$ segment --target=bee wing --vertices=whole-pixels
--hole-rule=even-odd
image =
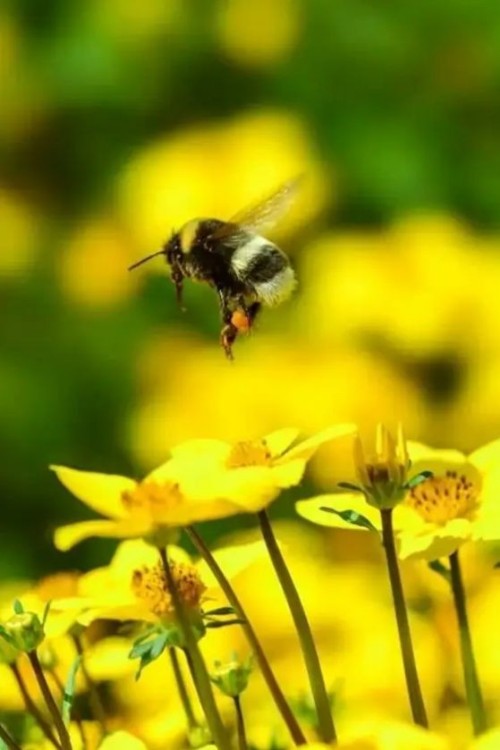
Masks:
[[[261,234],[273,227],[289,209],[297,193],[303,178],[301,175],[286,182],[268,196],[257,203],[247,207],[237,213],[226,223],[212,234],[212,239],[233,239],[237,241],[248,233]]]

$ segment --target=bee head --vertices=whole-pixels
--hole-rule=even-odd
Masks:
[[[182,255],[180,236],[179,232],[173,232],[169,240],[164,245],[162,249],[141,259],[130,266],[129,266],[128,270],[132,270],[152,259],[163,254],[167,262],[171,266],[178,265]]]

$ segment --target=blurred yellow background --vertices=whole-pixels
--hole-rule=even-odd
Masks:
[[[61,567],[85,569],[108,560],[113,544],[91,542],[63,557],[51,548],[51,533],[57,524],[86,517],[46,469],[50,463],[138,476],[167,457],[170,447],[189,437],[248,439],[285,426],[296,426],[306,434],[338,421],[355,421],[366,436],[380,419],[392,427],[402,419],[408,438],[469,451],[500,435],[500,5],[491,0],[473,3],[413,0],[400,4],[340,0],[74,0],[7,0],[0,9],[0,306],[0,424],[2,503],[0,574],[5,579],[34,577]],[[299,279],[298,293],[278,310],[263,313],[251,335],[237,340],[234,362],[228,363],[218,345],[218,306],[211,289],[186,284],[186,312],[180,311],[162,258],[129,275],[127,265],[160,247],[172,230],[195,216],[226,218],[300,172],[307,176],[297,204],[272,236],[291,257]],[[349,659],[362,658],[359,668],[378,684],[346,687],[395,703],[394,715],[406,714],[401,676],[387,673],[387,686],[376,679],[375,652],[358,655],[368,631],[386,649],[387,592],[384,578],[373,595],[371,577],[380,578],[378,549],[367,550],[345,532],[321,533],[296,520],[291,531],[295,544],[330,555],[327,591],[357,580],[365,609],[345,623],[335,611],[324,620],[325,639],[337,625]],[[421,646],[434,716],[463,728],[460,674],[450,674],[442,644],[456,648],[439,582],[411,570],[411,595],[423,609]],[[275,516],[293,519],[292,500],[332,486],[336,456],[324,449],[313,465],[306,487],[286,494],[274,509]],[[476,627],[481,628],[483,610],[495,612],[497,593],[473,571],[490,571],[491,558],[479,555],[471,560]],[[478,656],[490,696],[499,692],[500,676],[489,667],[492,645]],[[206,535],[213,540],[229,530],[227,522],[210,525]],[[282,641],[278,618],[268,640]],[[310,593],[312,610],[321,602],[321,594]],[[366,708],[364,693],[349,698]],[[325,612],[312,616],[318,627]]]

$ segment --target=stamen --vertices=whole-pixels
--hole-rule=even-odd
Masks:
[[[153,567],[145,566],[134,571],[131,584],[134,594],[143,601],[149,611],[160,617],[172,617],[175,611],[163,566],[159,563]],[[175,583],[181,599],[186,607],[199,609],[202,596],[206,588],[194,567],[190,564],[171,561],[170,565]]]
[[[152,481],[144,481],[137,486],[133,491],[126,491],[122,493],[122,502],[126,509],[132,514],[136,514],[147,515],[156,521],[161,522],[163,516],[167,515],[169,511],[178,506],[183,502],[183,497],[178,484],[168,481],[162,484]]]
[[[247,466],[266,466],[271,464],[272,456],[265,440],[257,441],[242,441],[234,445],[226,462],[227,468],[239,468]]]
[[[411,490],[405,501],[406,504],[412,507],[427,521],[432,523],[443,524],[456,518],[471,518],[477,507],[479,488],[464,475],[458,476],[456,471],[449,470],[441,477],[435,476],[418,485]]]

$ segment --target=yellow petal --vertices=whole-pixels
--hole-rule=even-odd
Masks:
[[[121,730],[108,735],[99,746],[99,750],[147,750],[146,744],[133,735]]]
[[[254,563],[263,558],[267,558],[267,549],[265,543],[261,540],[253,542],[219,549],[214,551],[213,555],[217,563],[228,579],[232,580]],[[207,565],[204,560],[200,560],[196,565],[201,578],[209,590],[212,589],[220,589],[219,584]]]
[[[357,433],[357,426],[352,423],[345,423],[326,428],[310,438],[298,444],[284,454],[276,463],[282,463],[297,458],[302,458],[308,461],[320,446],[331,441]]]
[[[408,441],[407,446],[411,464],[410,475],[413,476],[424,470],[432,471],[435,476],[443,476],[449,470],[461,472],[466,465],[471,466],[465,454],[455,450],[441,449],[434,449],[428,446],[418,442]],[[476,469],[475,474],[478,473]]]
[[[57,549],[61,551],[67,551],[80,542],[89,538],[95,537],[124,538],[137,536],[141,536],[147,532],[147,529],[125,522],[100,520],[98,519],[69,525],[58,528],[55,532],[54,537],[54,543]]]
[[[134,490],[137,484],[134,480],[121,476],[82,471],[60,466],[50,466],[61,482],[71,493],[89,507],[101,514],[110,518],[119,519],[127,517],[127,513],[121,499],[123,492],[129,492]]]
[[[398,547],[398,554],[401,559],[422,559],[430,561],[449,556],[465,542],[472,538],[474,527],[469,520],[456,518],[450,521],[443,526],[439,527],[429,524],[427,529],[420,533],[402,532],[396,535]]]
[[[130,539],[119,544],[114,554],[109,566],[109,572],[116,585],[123,581],[129,589],[131,579],[135,570],[140,569],[145,566],[152,567],[158,564],[160,560],[158,550],[153,546],[145,542],[141,539]],[[190,562],[189,555],[185,551],[178,547],[169,546],[169,556],[177,561]]]
[[[483,446],[472,453],[469,457],[469,461],[475,465],[479,470],[484,472],[491,469],[500,468],[500,439],[497,439]]]
[[[173,458],[201,458],[210,459],[224,464],[231,450],[231,445],[222,441],[211,439],[197,439],[195,440],[187,441],[171,449],[171,454]]]
[[[468,750],[498,750],[500,747],[500,727],[489,731],[477,738],[468,746]]]
[[[331,508],[337,511],[344,511],[351,510],[367,518],[376,528],[380,530],[380,514],[378,510],[367,504],[364,496],[360,493],[339,493],[337,494],[328,494],[305,500],[299,501],[295,504],[295,509],[300,516],[316,524],[327,527],[355,530],[367,530],[362,527],[351,524],[343,519],[335,513],[322,510],[323,507]]]
[[[125,677],[134,673],[137,669],[137,664],[128,657],[131,649],[131,642],[125,638],[117,637],[109,637],[101,640],[89,646],[85,652],[85,664],[86,670],[93,681],[97,682],[115,680]]]
[[[295,428],[285,428],[269,434],[264,437],[264,440],[273,458],[278,457],[296,440],[299,434],[299,430]]]
[[[278,464],[271,468],[272,476],[272,480],[276,487],[284,489],[298,485],[301,481],[307,465],[305,458],[298,458],[282,464]]]
[[[268,506],[280,493],[280,487],[276,483],[280,477],[278,473],[274,479],[275,467],[261,466],[248,466],[216,473],[211,478],[213,485],[211,491],[222,498],[226,498],[229,507],[233,507],[235,512],[243,513],[257,512]]]

